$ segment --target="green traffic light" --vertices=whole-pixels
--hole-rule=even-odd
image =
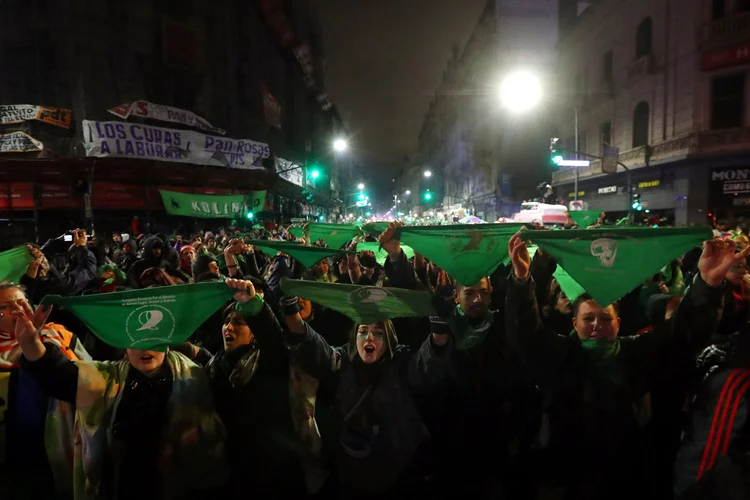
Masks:
[[[427,191],[424,195],[424,199],[427,201],[431,200],[432,198],[432,193],[428,192]]]
[[[563,156],[558,154],[552,157],[551,160],[553,164],[557,165],[563,161],[564,159],[564,157]]]
[[[314,180],[315,179],[319,178],[320,174],[320,171],[316,169],[313,169],[311,172],[311,176]]]
[[[363,193],[359,193],[358,198],[359,201],[364,201],[365,199],[365,194]]]
[[[246,215],[246,218],[252,220],[254,218],[254,214],[252,212],[248,212]]]

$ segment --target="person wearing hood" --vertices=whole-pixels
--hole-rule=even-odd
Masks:
[[[120,252],[116,255],[115,262],[123,271],[127,273],[132,265],[138,260],[137,251],[137,244],[133,239],[128,239],[120,244]]]
[[[164,252],[165,258],[170,265],[173,270],[178,269],[180,262],[180,255],[178,251],[170,244],[169,238],[165,233],[160,233],[156,236],[160,238],[164,244]]]
[[[176,273],[168,261],[166,252],[167,246],[162,239],[156,236],[146,238],[143,244],[143,252],[140,259],[133,264],[128,271],[128,277],[129,283],[132,288],[142,288],[140,281],[140,277],[146,269],[154,267],[165,269],[171,276]]]

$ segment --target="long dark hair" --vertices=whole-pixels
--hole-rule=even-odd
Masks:
[[[388,351],[389,358],[393,358],[398,344],[398,339],[393,324],[391,320],[384,320],[377,323],[382,327],[386,334],[386,344]],[[350,345],[349,354],[350,361],[353,361],[358,354],[357,346],[356,342],[358,329],[363,324],[355,324],[349,340]]]

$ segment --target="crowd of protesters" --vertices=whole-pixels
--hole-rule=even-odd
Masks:
[[[5,408],[5,462],[0,498],[151,499],[235,498],[492,499],[750,498],[750,449],[745,432],[750,424],[748,321],[750,290],[747,269],[748,237],[724,233],[675,260],[615,304],[598,304],[586,293],[570,301],[553,276],[557,263],[541,249],[532,258],[518,234],[508,242],[509,262],[471,286],[460,285],[437,264],[418,254],[409,260],[402,250],[394,222],[377,238],[362,235],[346,245],[353,253],[321,261],[307,269],[288,255],[265,253],[246,241],[287,240],[310,246],[326,243],[295,237],[286,229],[224,230],[187,235],[115,233],[105,238],[74,229],[63,270],[51,265],[50,245],[27,245],[32,260],[19,282],[0,282],[0,369],[11,374]],[[47,295],[74,296],[222,281],[235,292],[233,299],[196,329],[187,341],[163,351],[113,348],[92,333],[82,320],[65,309],[37,306]],[[327,306],[284,294],[283,279],[428,291],[436,316],[388,319],[362,325]],[[378,242],[389,258],[380,266],[372,252],[356,252],[357,240]]]

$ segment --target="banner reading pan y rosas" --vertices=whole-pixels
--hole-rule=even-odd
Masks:
[[[161,190],[160,191],[165,208],[169,215],[177,215],[204,218],[234,218],[243,217],[249,212],[259,212],[264,210],[266,198],[266,190],[237,195],[212,195],[194,194]]]
[[[261,160],[270,156],[270,149],[267,144],[253,141],[206,135],[190,130],[181,130],[158,127],[138,123],[106,122],[83,120],[83,128],[84,144],[87,156],[145,159],[203,165],[210,165],[241,169],[262,169]]]

